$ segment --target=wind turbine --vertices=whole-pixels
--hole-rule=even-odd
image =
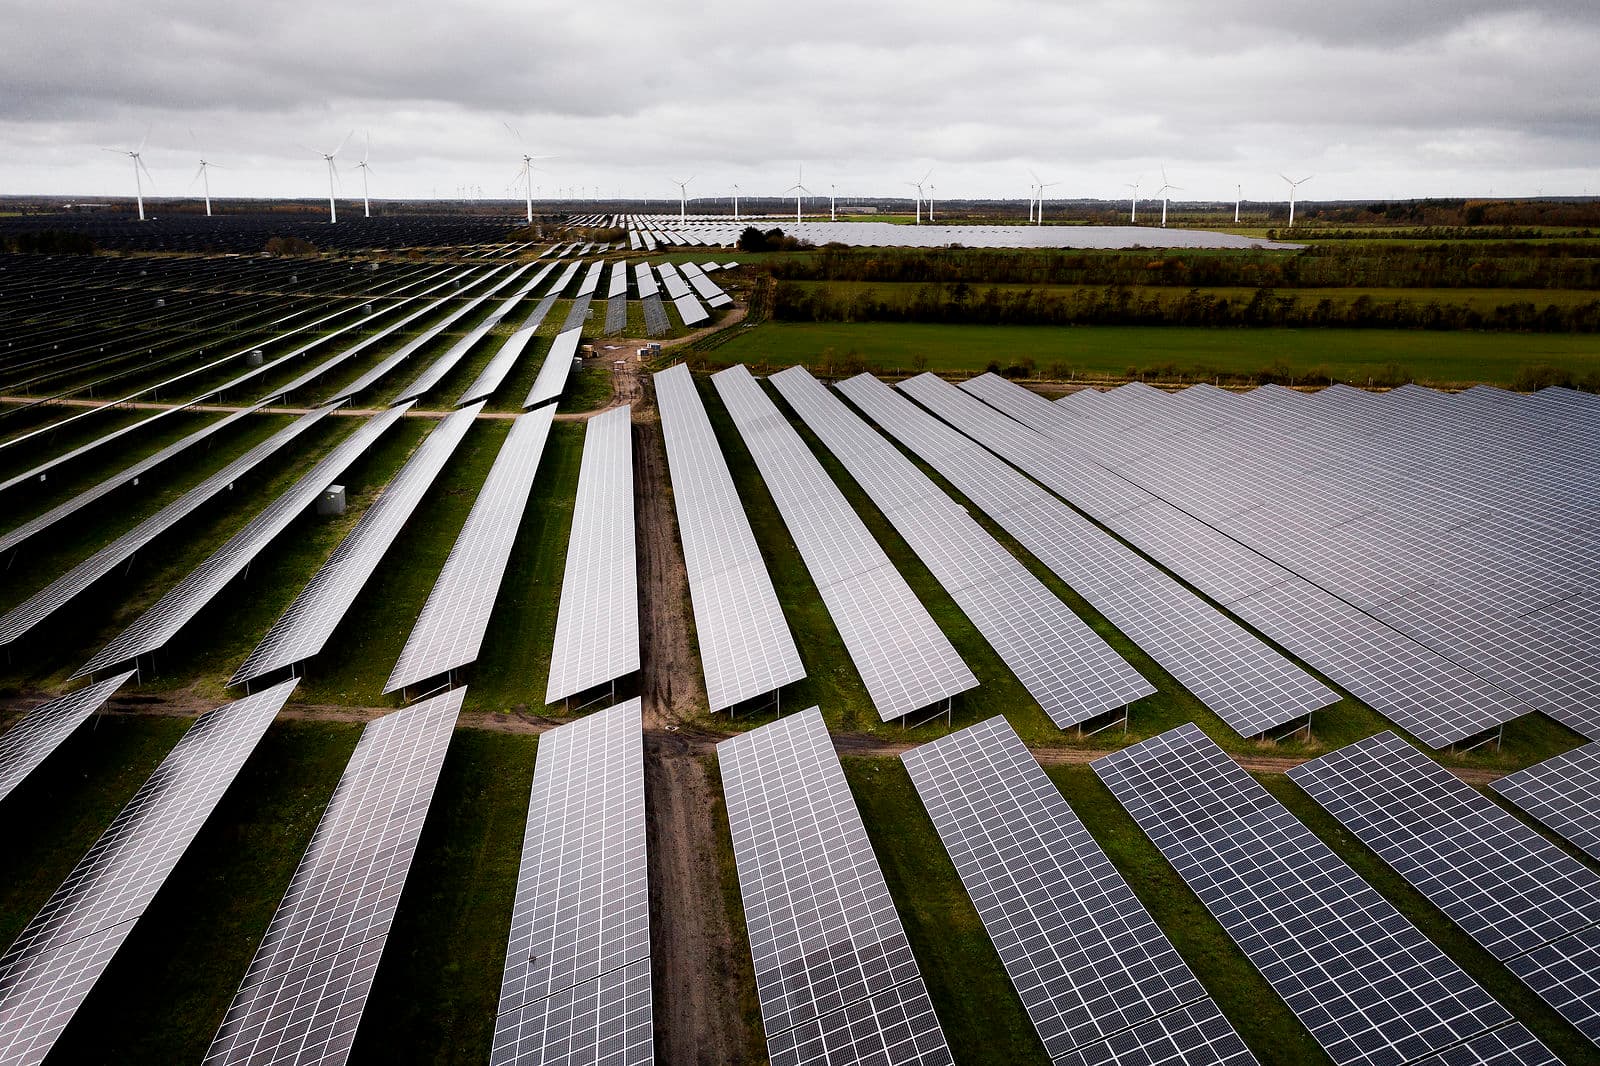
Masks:
[[[1131,189],[1131,193],[1130,224],[1136,224],[1139,184],[1138,180],[1134,183],[1129,183],[1125,186]]]
[[[368,194],[368,175],[370,171],[368,160],[370,153],[370,131],[366,135],[366,143],[364,153],[360,162],[356,165],[356,169],[361,171],[362,179],[364,218],[370,218],[370,202]]]
[[[1036,216],[1035,220],[1036,224],[1042,224],[1043,213],[1044,195],[1045,190],[1051,187],[1054,187],[1062,183],[1061,181],[1054,181],[1049,183],[1040,182],[1038,185],[1038,203]]]
[[[916,224],[920,225],[921,221],[921,209],[923,194],[923,187],[931,175],[932,171],[931,168],[921,181],[910,181],[905,183],[916,189],[917,194],[916,203]]]
[[[836,222],[836,184],[830,183],[830,222]]]
[[[532,156],[524,150],[521,155],[521,166],[514,180],[523,181],[526,201],[526,219],[529,224],[533,222],[532,203],[534,196],[532,181],[533,173],[538,169],[534,165],[535,160],[551,158],[550,156]],[[502,125],[510,132],[521,149],[523,142],[519,132],[503,120]]]
[[[1168,199],[1167,195],[1169,191],[1183,191],[1181,187],[1171,186],[1166,177],[1163,166],[1161,170],[1163,181],[1162,187],[1157,191],[1162,200],[1161,228],[1165,228],[1166,224]]]
[[[935,188],[930,184],[927,188],[926,196],[928,208],[928,219],[931,223],[935,220],[934,213],[934,196]]]
[[[736,182],[732,187],[733,209],[734,219],[737,223],[740,219],[739,207],[738,203],[740,187]]]
[[[810,195],[810,190],[803,186],[803,164],[797,168],[797,183],[785,192],[796,192],[796,225],[802,224],[802,195]]]
[[[335,185],[337,178],[335,158],[345,146],[353,133],[352,129],[332,152],[323,153],[312,150],[314,154],[320,155],[327,164],[330,186],[329,184],[330,223],[337,223],[335,192]]]
[[[1242,185],[1236,184],[1236,202],[1235,217],[1234,221],[1236,225],[1240,222],[1240,207],[1242,200]]]
[[[680,187],[680,225],[686,225],[686,189],[688,184],[694,180],[694,174],[691,178],[680,181],[672,178],[673,183]]]
[[[149,127],[141,140],[137,149],[133,150],[110,148],[103,148],[102,150],[129,156],[132,162],[136,181],[136,198],[138,217],[141,222],[145,220],[142,196],[142,179],[140,175],[152,177],[152,185],[154,188],[154,178],[150,174],[142,159],[142,152],[148,139]]]
[[[1299,185],[1309,181],[1315,175],[1309,175],[1304,178],[1297,180],[1287,178],[1287,176],[1280,173],[1280,177],[1288,183],[1290,188],[1289,197],[1289,216],[1288,227],[1292,229],[1294,222],[1294,213],[1296,192]]]
[[[191,139],[200,155],[198,171],[190,184],[191,189],[195,179],[202,180],[206,215],[211,218],[212,213],[209,193],[208,168],[218,165],[205,159],[203,152],[200,152],[198,144],[191,128],[190,133]]]

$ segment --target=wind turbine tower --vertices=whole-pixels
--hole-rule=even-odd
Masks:
[[[1161,227],[1165,229],[1167,220],[1168,192],[1173,191],[1182,191],[1181,187],[1171,186],[1166,177],[1163,166],[1161,170],[1163,183],[1158,192],[1162,200]]]
[[[1234,221],[1236,225],[1240,222],[1240,207],[1242,200],[1242,185],[1236,184],[1236,205]]]
[[[1040,182],[1038,186],[1038,205],[1034,218],[1035,224],[1042,224],[1044,206],[1044,193],[1046,189],[1060,185],[1060,180],[1048,183]]]
[[[830,222],[836,222],[836,184],[830,183]]]
[[[337,178],[335,159],[353,134],[352,129],[332,152],[322,153],[314,153],[321,156],[327,164],[329,180],[330,223],[337,223],[335,191],[335,185]]]
[[[802,220],[802,195],[809,195],[810,190],[803,186],[803,165],[797,169],[797,183],[785,192],[796,193],[796,225],[800,224]]]
[[[362,183],[364,214],[364,218],[370,218],[370,201],[368,193],[368,175],[370,171],[368,160],[370,153],[370,131],[366,135],[366,144],[363,156],[360,162],[356,165],[356,169],[360,170],[362,177]]]
[[[1290,179],[1285,175],[1279,174],[1289,184],[1289,216],[1288,227],[1292,229],[1294,222],[1294,215],[1297,186],[1311,180],[1314,174],[1298,180]]]
[[[680,187],[680,225],[686,225],[686,189],[688,184],[694,180],[694,174],[690,179],[686,179],[681,181],[673,179],[673,183]]]
[[[736,182],[732,187],[733,209],[733,213],[735,222],[740,221],[739,202],[738,204],[740,187]]]
[[[1125,185],[1131,190],[1130,224],[1136,224],[1139,183],[1137,182]]]
[[[136,199],[138,218],[141,222],[146,220],[142,197],[142,182],[141,171],[143,176],[150,176],[149,172],[142,159],[142,152],[148,138],[148,128],[146,134],[141,140],[137,149],[131,150],[112,148],[104,148],[103,150],[129,156],[132,162],[136,181]],[[154,180],[152,176],[152,184],[154,187]]]
[[[921,221],[921,210],[924,185],[932,173],[931,168],[921,181],[906,182],[906,184],[916,189],[917,196],[915,203],[915,216],[916,224],[920,225]]]

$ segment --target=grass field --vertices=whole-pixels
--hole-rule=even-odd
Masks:
[[[714,367],[744,362],[755,368],[778,368],[799,364],[843,367],[858,362],[874,372],[907,373],[921,368],[950,374],[979,373],[992,363],[1007,366],[1031,359],[1041,373],[1058,364],[1078,380],[1206,380],[1215,375],[1250,376],[1278,365],[1324,373],[1336,380],[1364,386],[1372,376],[1386,377],[1396,366],[1418,383],[1447,385],[1479,382],[1509,386],[1522,368],[1540,363],[1589,372],[1600,368],[1600,336],[1369,330],[1214,329],[1179,327],[1054,327],[876,323],[837,324],[767,322],[699,357]]]

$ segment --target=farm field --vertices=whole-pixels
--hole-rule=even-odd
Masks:
[[[767,322],[696,358],[713,367],[743,363],[776,369],[791,365],[868,369],[899,375],[924,369],[959,375],[981,372],[992,363],[1005,367],[1020,365],[1050,379],[1196,381],[1219,375],[1248,379],[1268,371],[1288,378],[1315,373],[1361,386],[1374,377],[1391,381],[1395,368],[1417,383],[1446,386],[1481,382],[1509,387],[1528,366],[1546,364],[1585,373],[1600,370],[1600,337],[1577,335],[1519,335],[1416,331],[1277,329],[1214,329],[1179,327],[1107,327],[993,326],[916,323],[809,323]]]

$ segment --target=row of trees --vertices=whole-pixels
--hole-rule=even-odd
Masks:
[[[848,292],[825,286],[779,283],[774,297],[773,318],[807,322],[908,322],[1004,325],[1142,325],[1384,328],[1579,333],[1600,332],[1600,298],[1567,307],[1512,300],[1486,311],[1433,299],[1383,298],[1361,295],[1352,300],[1308,299],[1259,286],[1246,298],[1231,298],[1194,289],[1178,294],[1118,285],[1070,290],[976,288],[961,283],[925,285],[887,295],[870,287]]]
[[[1517,242],[1315,246],[1295,255],[1252,251],[1225,253],[1210,251],[1025,251],[966,249],[850,249],[830,244],[814,255],[774,262],[768,268],[781,281],[922,282],[1081,286],[1146,285],[1216,287],[1527,288],[1600,290],[1600,242],[1565,241],[1552,243]]]

